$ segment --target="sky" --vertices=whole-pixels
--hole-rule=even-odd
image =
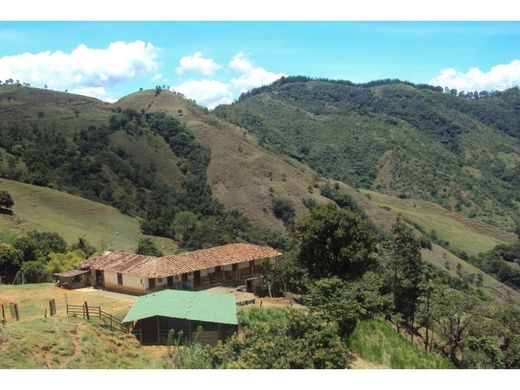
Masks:
[[[0,22],[0,81],[11,79],[29,83],[33,86],[84,94],[108,101],[114,101],[141,88],[148,89],[159,85],[169,87],[210,108],[231,102],[243,92],[272,82],[285,75],[300,75],[364,82],[387,78],[396,78],[416,83],[427,83],[460,90],[501,90],[520,85],[520,22],[230,22],[21,22]]]

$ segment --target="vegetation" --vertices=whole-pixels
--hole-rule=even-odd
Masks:
[[[337,276],[350,279],[358,277],[375,265],[376,242],[373,233],[359,216],[348,210],[331,205],[313,207],[310,215],[301,219],[296,228],[296,236],[300,243],[299,261],[308,269],[310,275],[315,278]]]
[[[151,239],[147,238],[139,240],[139,242],[135,252],[137,254],[153,256],[159,257],[163,256],[163,254],[155,245]]]
[[[0,210],[5,209],[11,209],[13,205],[14,207],[14,202],[9,192],[5,191],[0,191]]]
[[[262,144],[274,151],[305,162],[319,174],[359,187],[375,190],[393,195],[433,201],[452,211],[458,211],[467,216],[511,230],[520,222],[520,212],[516,204],[520,187],[520,148],[518,130],[519,115],[515,107],[520,100],[520,92],[517,87],[502,93],[487,94],[477,98],[446,93],[439,89],[393,80],[363,84],[355,84],[346,81],[289,77],[242,95],[236,103],[217,107],[213,113],[224,119],[246,128],[257,136]]]
[[[210,357],[213,367],[224,368],[347,368],[350,360],[348,350],[336,332],[335,328],[329,324],[318,314],[307,313],[293,309],[261,309],[254,308],[241,312],[243,317],[240,321],[245,324],[243,337],[234,337],[224,344],[220,344],[210,351]]]
[[[414,368],[418,369],[435,368],[439,369],[454,368],[454,365],[446,358],[444,358],[439,355],[426,352],[417,345],[399,335],[389,324],[380,319],[361,320],[348,340],[348,345],[352,352],[358,355],[365,360],[371,362],[380,364],[387,367],[400,369],[407,368]]]
[[[129,252],[134,252],[140,238],[146,237],[140,232],[139,219],[122,214],[115,208],[56,190],[3,179],[0,179],[0,187],[8,190],[17,201],[12,210],[14,215],[0,214],[0,233],[19,235],[23,235],[32,230],[56,232],[66,240],[68,244],[79,245],[78,238],[82,241],[88,241],[91,248],[87,249],[83,246],[78,247],[88,256],[93,255],[92,246],[94,251],[111,250]],[[172,253],[178,246],[173,240],[159,237],[150,237],[164,253]]]

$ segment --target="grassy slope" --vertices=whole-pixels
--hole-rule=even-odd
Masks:
[[[14,215],[0,214],[0,230],[11,230],[21,233],[34,229],[38,230],[56,232],[63,236],[70,243],[74,242],[80,237],[84,237],[99,249],[110,249],[133,252],[137,246],[138,239],[146,237],[140,231],[138,220],[129,216],[124,215],[114,208],[62,192],[50,189],[3,179],[0,179],[0,190],[7,190],[12,196],[15,202],[13,209]],[[177,247],[172,240],[156,237],[151,237],[165,252],[170,253]]]
[[[13,322],[8,315],[8,326],[0,329],[0,368],[160,368],[169,366],[165,358],[166,348],[143,348],[133,336],[117,331],[111,331],[98,325],[97,320],[87,321],[81,318],[66,318],[64,293],[66,292],[69,303],[78,304],[87,301],[92,305],[101,305],[102,309],[115,315],[122,316],[130,307],[133,300],[115,296],[107,297],[96,291],[90,292],[68,291],[55,287],[51,284],[31,284],[23,286],[0,286],[0,302],[15,302],[19,303],[20,322]],[[44,311],[48,304],[48,299],[56,298],[57,316],[52,318],[44,318]]]
[[[432,250],[422,249],[422,255],[424,260],[438,268],[442,272],[452,277],[458,277],[457,270],[457,264],[461,264],[461,271],[464,276],[481,273],[483,274],[483,284],[481,289],[488,297],[497,302],[511,301],[520,306],[520,293],[503,284],[494,278],[484,273],[474,266],[454,255],[452,253],[438,245],[432,244]],[[390,231],[397,218],[397,213],[383,209],[378,204],[374,196],[371,201],[363,192],[354,189],[339,182],[337,182],[341,190],[349,194],[365,212],[374,223],[386,231]]]
[[[360,321],[353,333],[349,338],[348,344],[352,351],[358,355],[363,359],[372,363],[377,363],[390,368],[412,368],[416,369],[437,368],[454,368],[451,362],[447,359],[437,355],[427,353],[417,345],[405,339],[391,328],[390,325],[378,319]]]
[[[271,195],[269,188],[273,189],[274,196],[289,198],[293,201],[298,218],[308,213],[301,199],[313,198],[318,202],[327,202],[327,200],[319,195],[319,191],[309,192],[308,187],[315,183],[316,174],[309,168],[288,157],[283,157],[273,153],[260,146],[257,139],[245,130],[220,119],[209,113],[204,109],[165,90],[155,98],[155,91],[145,91],[132,94],[120,100],[117,104],[122,107],[129,107],[140,110],[144,108],[151,112],[162,111],[178,119],[192,131],[199,142],[211,149],[211,160],[208,170],[208,180],[215,197],[229,208],[237,208],[253,221],[264,227],[283,230],[283,224],[274,217],[271,208]]]
[[[475,255],[481,252],[485,252],[500,244],[508,244],[512,243],[517,239],[514,234],[507,232],[485,223],[467,218],[457,213],[452,212],[434,203],[426,201],[409,199],[403,199],[370,191],[363,190],[377,206],[388,207],[394,212],[402,215],[402,216],[419,225],[426,231],[434,230],[439,238],[444,241],[449,241],[451,246],[464,251],[471,255]]]

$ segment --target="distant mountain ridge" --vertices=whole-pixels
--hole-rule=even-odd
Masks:
[[[290,77],[244,94],[234,104],[218,106],[213,112],[218,116],[247,129],[257,136],[266,147],[306,163],[320,174],[352,185],[403,197],[418,198],[436,202],[447,208],[498,226],[509,229],[520,223],[520,93],[517,87],[504,92],[480,95],[487,97],[474,99],[442,92],[441,88],[389,80],[358,85],[343,81],[316,80],[305,77]]]

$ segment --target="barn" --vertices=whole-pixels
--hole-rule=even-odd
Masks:
[[[214,345],[219,340],[223,340],[236,332],[238,327],[235,298],[231,295],[200,291],[165,290],[139,297],[123,320],[143,344],[166,344],[169,330],[173,329],[177,335],[180,332],[190,339],[196,338],[199,343]]]
[[[245,284],[249,292],[257,292],[262,286],[262,269],[269,269],[271,261],[281,254],[270,247],[238,243],[167,256],[158,257],[107,251],[100,255],[79,263],[76,268],[83,271],[91,271],[90,279],[93,286],[115,291],[137,295],[141,295],[165,289],[198,290],[220,285],[235,286]]]

